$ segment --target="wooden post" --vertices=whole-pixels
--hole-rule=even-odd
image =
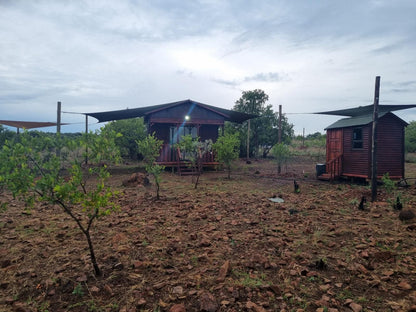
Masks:
[[[278,123],[279,121],[278,128],[279,126],[278,133],[278,144],[281,144],[282,140],[282,105],[279,105],[279,116]],[[281,172],[281,161],[279,157],[278,164],[278,174],[282,173]]]
[[[250,140],[250,118],[248,121],[247,136],[247,162],[249,161],[250,155],[249,157],[250,147],[249,148]]]
[[[59,100],[57,103],[57,131],[56,129],[57,134],[60,134],[61,130],[61,103]]]
[[[374,107],[373,113],[372,132],[372,146],[371,169],[371,184],[372,198],[372,202],[376,201],[377,197],[377,132],[378,110],[379,98],[380,80],[380,76],[376,76],[375,84]]]
[[[302,148],[305,148],[305,128],[303,128],[302,144]]]
[[[57,103],[57,128],[56,130],[58,138],[58,140],[61,132],[61,103],[59,100]],[[60,145],[59,143],[56,149],[56,156],[59,157],[60,157],[61,153],[60,152]]]
[[[87,144],[86,145],[85,162],[85,164],[88,164],[88,115],[85,115],[86,119],[85,117],[85,131]]]
[[[282,105],[279,105],[279,121],[278,119],[279,124],[278,141],[279,145],[282,141]]]

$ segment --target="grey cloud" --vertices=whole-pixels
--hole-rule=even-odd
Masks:
[[[225,85],[228,86],[235,87],[242,84],[246,82],[276,82],[288,80],[288,75],[284,74],[280,74],[276,72],[269,72],[267,73],[258,73],[252,76],[248,76],[240,79],[232,80],[227,80],[215,78],[213,81],[219,84]]]
[[[416,3],[411,1],[387,2],[383,3],[379,2],[370,3],[363,1],[348,2],[320,1],[290,1],[280,2],[269,12],[265,12],[262,19],[252,21],[242,25],[242,30],[233,40],[232,44],[252,47],[261,42],[279,37],[286,38],[292,48],[306,49],[312,46],[320,46],[324,44],[329,50],[333,47],[339,48],[357,41],[368,40],[376,40],[388,36],[399,38],[410,41],[415,39],[416,20],[413,16],[416,9]],[[385,42],[386,47],[391,44]]]
[[[397,83],[391,83],[391,87],[389,87],[389,90],[394,93],[405,93],[416,92],[416,81],[412,80],[410,81],[405,81]]]
[[[270,72],[268,73],[259,73],[253,76],[245,77],[244,80],[246,82],[251,81],[270,82],[275,82],[285,80],[287,79],[287,75],[284,74],[282,75],[276,72]]]
[[[230,87],[235,87],[239,85],[240,83],[240,82],[233,80],[227,80],[214,78],[214,79],[211,80],[217,83]]]

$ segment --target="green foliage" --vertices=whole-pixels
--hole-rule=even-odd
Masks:
[[[115,194],[105,183],[109,176],[107,166],[102,164],[103,159],[113,162],[118,159],[113,136],[109,135],[93,135],[80,137],[70,140],[57,136],[53,137],[32,135],[27,132],[19,135],[17,142],[6,142],[0,151],[0,174],[3,186],[12,192],[13,196],[22,200],[31,208],[38,201],[46,202],[60,206],[72,219],[76,223],[88,242],[92,262],[96,274],[100,275],[100,271],[95,258],[94,250],[90,235],[90,230],[94,220],[109,213],[117,208],[111,200]],[[101,164],[97,166],[92,165],[86,169],[83,165],[83,159],[75,156],[87,156],[92,164]],[[84,149],[84,154],[75,152],[71,153],[75,149]],[[90,154],[86,155],[87,147]],[[66,149],[65,153],[59,152]],[[87,182],[93,184],[87,186]]]
[[[289,146],[283,143],[281,143],[273,146],[272,151],[271,151],[273,156],[276,160],[278,162],[279,166],[284,165],[286,165],[291,156],[291,152],[290,151]]]
[[[319,132],[316,132],[312,134],[308,134],[306,137],[307,140],[315,140],[313,139],[319,140],[326,139],[326,135]]]
[[[203,153],[211,151],[212,147],[212,141],[207,139],[204,143],[199,141],[199,137],[194,138],[189,134],[181,137],[180,142],[175,145],[180,148],[181,152],[183,152],[183,158],[187,159],[195,166],[198,159]]]
[[[175,145],[180,148],[181,152],[185,153],[183,158],[190,159],[191,163],[195,164],[198,157],[198,155],[199,137],[193,138],[192,135],[189,134],[187,135],[182,136],[180,142]]]
[[[194,187],[197,188],[199,180],[200,173],[202,169],[200,165],[199,161],[202,160],[202,155],[207,152],[211,151],[212,147],[212,141],[207,139],[204,143],[199,141],[199,137],[194,138],[189,134],[181,137],[181,141],[174,145],[179,148],[182,154],[182,158],[188,160],[193,173],[197,174],[197,178],[195,181]]]
[[[322,148],[326,146],[326,134],[322,134],[319,132],[315,132],[314,134],[310,134],[305,137],[301,135],[297,135],[293,141],[291,142],[293,147],[300,148],[300,147],[317,148]]]
[[[0,213],[6,211],[7,209],[7,202],[0,202]]]
[[[243,91],[242,97],[238,100],[237,100],[233,109],[240,112],[258,115],[259,117],[250,120],[250,155],[260,156],[260,149],[263,157],[267,156],[272,146],[278,142],[278,130],[279,118],[278,113],[273,112],[272,105],[265,105],[269,98],[267,94],[262,90],[257,89],[252,91]],[[240,149],[240,156],[247,156],[247,138],[248,120],[242,124],[236,124],[226,123],[226,132],[233,133],[237,133],[241,142]],[[290,143],[291,139],[293,136],[293,125],[289,124],[286,116],[282,114],[282,142]]]
[[[96,132],[96,133],[91,132],[87,134],[83,134],[82,143],[86,148],[85,153],[88,158],[89,163],[92,161],[97,164],[118,163],[120,160],[120,151],[115,141],[122,135],[114,131],[107,130],[107,131]],[[71,146],[72,150],[75,147]]]
[[[166,167],[159,165],[155,162],[159,155],[163,144],[163,141],[156,138],[154,133],[148,135],[144,139],[137,141],[138,149],[141,154],[142,154],[145,165],[146,172],[154,177],[157,190],[157,199],[161,198],[159,194],[160,188],[161,178],[161,174]]]
[[[416,121],[413,121],[409,123],[409,124],[405,129],[405,148],[406,152],[416,152]]]
[[[242,286],[252,288],[258,288],[271,283],[265,280],[266,276],[262,274],[261,275],[257,275],[237,270],[232,270],[232,274],[236,279],[235,283]]]
[[[74,288],[73,292],[71,293],[78,296],[81,296],[81,298],[84,294],[83,288],[81,284],[79,282]]]
[[[133,119],[128,119],[113,121],[105,125],[101,130],[102,133],[110,132],[114,132],[120,134],[115,140],[116,145],[120,150],[122,157],[133,159],[138,159],[140,151],[136,142],[138,140],[143,140],[147,134],[147,130],[143,120],[143,118],[131,118]]]
[[[224,164],[228,171],[228,178],[230,178],[231,172],[231,165],[233,161],[239,157],[239,150],[240,142],[236,134],[226,134],[219,137],[215,143],[213,144],[213,148],[216,152],[216,157],[218,161],[224,163]]]
[[[390,194],[392,194],[394,190],[395,192],[396,187],[395,182],[389,178],[389,173],[385,173],[382,178],[383,185],[386,190],[387,193]]]
[[[17,134],[16,133],[9,130],[1,125],[0,126],[0,147],[3,146],[6,141],[9,141],[14,140]]]

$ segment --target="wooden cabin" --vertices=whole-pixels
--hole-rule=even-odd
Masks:
[[[326,128],[327,133],[326,150],[326,161],[325,172],[318,176],[319,179],[330,180],[341,177],[346,177],[371,179],[371,174],[372,124],[373,118],[372,113],[373,105],[358,107],[360,108],[320,113],[321,114],[342,115],[346,115],[351,117],[341,119]],[[405,109],[415,107],[416,105],[380,105],[379,110],[377,126],[377,154],[376,158],[377,164],[377,177],[381,178],[384,174],[388,173],[390,178],[395,179],[405,178],[405,158],[404,139],[406,122],[391,112],[393,110]]]
[[[100,122],[132,118],[143,117],[149,133],[155,133],[156,137],[164,142],[162,150],[157,162],[160,164],[171,167],[180,165],[181,157],[174,145],[180,141],[182,136],[190,134],[194,138],[198,137],[202,141],[209,140],[216,141],[224,126],[225,121],[240,123],[257,116],[221,108],[205,104],[188,99],[188,100],[138,108],[106,112],[94,113],[86,114],[98,119]],[[218,164],[213,153],[206,153],[202,158],[202,166],[214,166]]]

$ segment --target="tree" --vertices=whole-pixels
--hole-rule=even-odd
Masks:
[[[405,148],[406,152],[416,152],[416,121],[411,121],[407,127],[405,129]]]
[[[275,144],[273,147],[271,151],[273,156],[276,160],[278,164],[278,167],[279,169],[282,164],[287,165],[287,161],[288,161],[291,155],[291,153],[288,145],[284,144],[285,143],[281,143],[279,144]]]
[[[53,139],[48,137],[38,136],[33,137],[27,133],[22,133],[17,142],[6,142],[0,152],[0,175],[2,179],[1,183],[12,192],[13,196],[25,201],[31,207],[38,201],[51,203],[60,207],[76,224],[87,240],[92,264],[96,275],[101,275],[101,271],[98,265],[90,233],[94,220],[109,214],[117,208],[112,199],[115,194],[105,183],[109,176],[108,170],[106,165],[91,166],[87,168],[82,167],[84,154],[74,151],[81,146],[85,148],[87,143],[94,146],[106,147],[100,150],[94,149],[95,157],[91,154],[87,155],[92,162],[101,162],[101,155],[106,154],[107,160],[110,155],[115,155],[113,161],[117,160],[117,153],[112,152],[116,150],[114,142],[114,133],[103,135],[96,135],[88,137],[88,142],[85,140],[86,136],[80,137],[78,141],[70,140],[65,142],[58,136]],[[56,147],[65,145],[65,151],[58,156],[55,152]]]
[[[256,89],[252,91],[243,91],[241,98],[237,100],[233,109],[233,110],[250,114],[258,115],[259,117],[250,120],[250,156],[254,155],[258,156],[260,147],[262,150],[262,156],[266,157],[272,146],[278,142],[278,134],[279,118],[278,113],[273,112],[272,105],[265,105],[269,98],[268,95],[262,90]],[[240,146],[240,156],[247,156],[247,133],[248,123],[247,121],[242,124],[236,125],[226,124],[226,131],[233,133],[238,133],[239,138],[242,143]],[[282,141],[288,143],[289,143],[293,135],[293,125],[288,123],[286,116],[282,115]]]
[[[0,147],[3,146],[7,139],[8,141],[13,140],[16,135],[16,133],[9,130],[1,125],[0,126]]]
[[[215,143],[213,144],[213,148],[216,152],[216,157],[218,161],[223,163],[227,169],[228,173],[228,179],[232,178],[231,177],[231,165],[234,160],[238,158],[239,154],[239,148],[240,142],[237,135],[229,133],[219,137]]]
[[[154,177],[155,182],[156,186],[156,196],[158,200],[160,198],[159,193],[160,189],[161,175],[165,167],[160,165],[155,162],[160,153],[163,143],[163,141],[156,138],[154,133],[152,134],[148,134],[144,139],[137,141],[138,149],[141,154],[142,154],[146,172]]]
[[[212,149],[212,141],[207,139],[204,143],[199,141],[199,137],[194,138],[189,133],[188,135],[182,136],[180,142],[175,145],[179,147],[180,151],[184,153],[185,158],[190,161],[190,165],[193,175],[195,174],[197,177],[195,181],[194,188],[196,189],[198,185],[202,167],[200,162],[202,161],[202,155],[208,152]]]
[[[146,137],[147,133],[146,127],[144,123],[143,118],[131,118],[133,119],[128,119],[113,121],[105,125],[101,130],[104,134],[108,131],[113,131],[122,135],[118,137],[115,140],[116,145],[120,148],[121,156],[127,158],[135,160],[138,159],[139,155],[138,145],[135,141],[144,139]]]

